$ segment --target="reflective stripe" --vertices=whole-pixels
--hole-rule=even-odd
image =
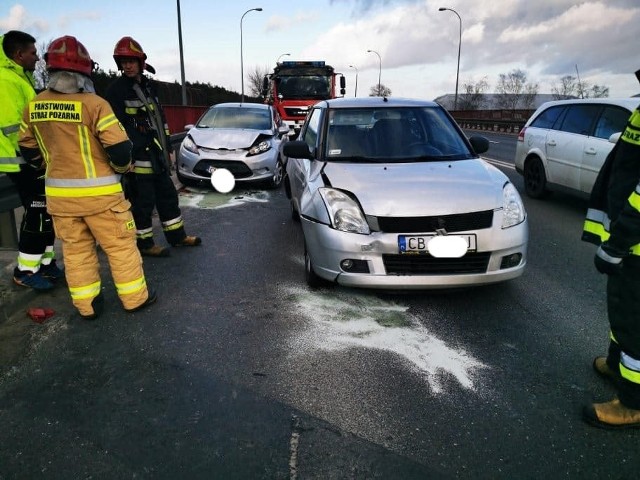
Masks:
[[[153,229],[151,226],[150,228],[142,229],[136,231],[136,237],[139,239],[152,238],[153,236]]]
[[[134,173],[139,174],[152,174],[154,173],[153,168],[148,167],[144,167],[134,166]]]
[[[183,220],[181,216],[176,217],[176,218],[162,222],[163,227],[169,227],[174,224],[181,223],[183,223]]]
[[[33,125],[33,133],[35,137],[42,155],[48,166],[49,162],[50,155],[48,151],[37,126]]]
[[[586,220],[583,227],[583,231],[596,235],[600,240],[602,242],[607,241],[610,235],[602,224]]]
[[[640,360],[635,359],[623,352],[621,352],[620,365],[620,372],[623,378],[624,378],[635,384],[640,384]]]
[[[133,100],[125,100],[124,103],[125,107],[135,107],[137,108],[142,107],[145,105],[144,104],[141,100],[137,99]]]
[[[117,290],[118,295],[125,295],[129,294],[136,293],[145,288],[146,284],[146,281],[143,275],[142,277],[130,282],[120,284],[116,282],[115,286]]]
[[[587,217],[583,226],[583,232],[587,234],[596,236],[602,244],[610,238],[610,231],[611,221],[604,211],[589,209],[587,213]],[[635,244],[630,250],[632,255],[640,256],[640,244]],[[640,193],[634,193],[630,199],[635,196],[634,200],[636,200],[639,211],[640,209]]]
[[[109,185],[120,182],[120,175],[111,175],[107,176],[87,179],[68,179],[48,178],[44,181],[46,186],[57,187],[89,187]]]
[[[617,344],[618,343],[612,331],[610,329],[609,333],[609,337],[612,342]]]
[[[18,132],[20,129],[20,123],[16,123],[18,124],[14,124],[4,127],[0,128],[0,130],[5,136]]]
[[[115,194],[123,191],[121,183],[99,187],[51,187],[45,186],[45,192],[47,196],[58,197],[74,197],[72,198],[99,196]]]
[[[638,191],[638,187],[636,187],[636,189],[630,196],[628,200],[630,205],[637,211],[640,211],[640,195]]]
[[[72,299],[78,300],[83,299],[94,298],[99,295],[102,282],[98,281],[94,283],[86,286],[78,287],[69,287],[69,291]]]
[[[98,121],[97,126],[97,130],[99,131],[103,131],[110,127],[111,126],[118,123],[118,119],[117,118],[114,114],[110,114],[103,118]]]
[[[0,157],[0,164],[7,165],[15,165],[26,164],[25,160],[20,156],[16,156],[12,157]]]
[[[146,161],[136,160],[134,165],[136,166],[147,167],[152,167],[152,162],[150,161]]]
[[[634,145],[640,145],[640,111],[636,110],[631,116],[628,124],[621,137],[621,140]]]
[[[159,141],[155,136],[154,138],[154,142],[162,152],[163,149],[162,146]]]
[[[17,261],[18,269],[23,271],[26,270],[30,271],[35,272],[37,271],[42,259],[42,255],[38,254],[27,254],[19,251]]]

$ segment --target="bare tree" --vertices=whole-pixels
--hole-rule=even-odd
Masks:
[[[384,96],[386,97],[391,96],[392,93],[391,89],[383,84],[374,84],[370,89],[369,97],[380,96]]]
[[[587,98],[600,98],[609,97],[609,87],[602,85],[593,85],[587,90],[586,95]]]
[[[39,91],[44,90],[47,86],[49,78],[49,74],[46,67],[46,63],[44,59],[44,56],[48,49],[52,41],[50,39],[47,43],[43,42],[39,45],[37,47],[38,54],[40,58],[36,64],[35,69],[33,73],[34,79],[36,86],[36,90]]]
[[[463,93],[458,100],[459,109],[464,110],[480,110],[484,105],[484,94],[489,88],[489,84],[486,77],[483,77],[482,79],[476,82],[469,80],[463,83],[462,87]]]
[[[502,108],[514,110],[518,108],[530,108],[522,105],[524,103],[531,104],[537,93],[539,88],[538,84],[527,83],[527,76],[526,72],[520,69],[515,69],[506,74],[500,74],[496,88],[496,92],[500,94],[497,104]]]
[[[248,73],[247,78],[249,85],[249,91],[251,96],[256,97],[261,97],[262,95],[263,80],[265,76],[271,73],[271,69],[267,66],[259,67],[261,66],[255,66],[253,70]]]
[[[552,87],[552,94],[554,99],[558,100],[571,98],[575,97],[577,89],[577,80],[575,76],[570,75],[566,75],[562,77],[561,76],[559,85],[554,84]]]

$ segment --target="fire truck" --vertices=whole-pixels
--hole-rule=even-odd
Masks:
[[[336,77],[339,76],[340,90],[340,95],[344,97],[346,85],[345,77],[335,72],[333,67],[326,65],[324,61],[285,61],[277,64],[272,73],[264,77],[262,94],[266,103],[274,105],[283,120],[291,129],[298,131],[305,119],[310,107],[321,100],[336,98]]]

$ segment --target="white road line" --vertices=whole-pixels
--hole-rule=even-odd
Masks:
[[[494,159],[487,157],[480,157],[484,160],[497,166],[499,166],[515,170],[515,165],[502,161],[495,159]]]

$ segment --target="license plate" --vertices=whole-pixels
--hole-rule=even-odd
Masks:
[[[430,239],[436,235],[418,235],[414,236],[400,235],[398,238],[399,253],[403,254],[424,254],[428,253],[427,245]],[[476,234],[464,234],[455,236],[465,239],[467,243],[467,251],[474,251],[477,249]]]

